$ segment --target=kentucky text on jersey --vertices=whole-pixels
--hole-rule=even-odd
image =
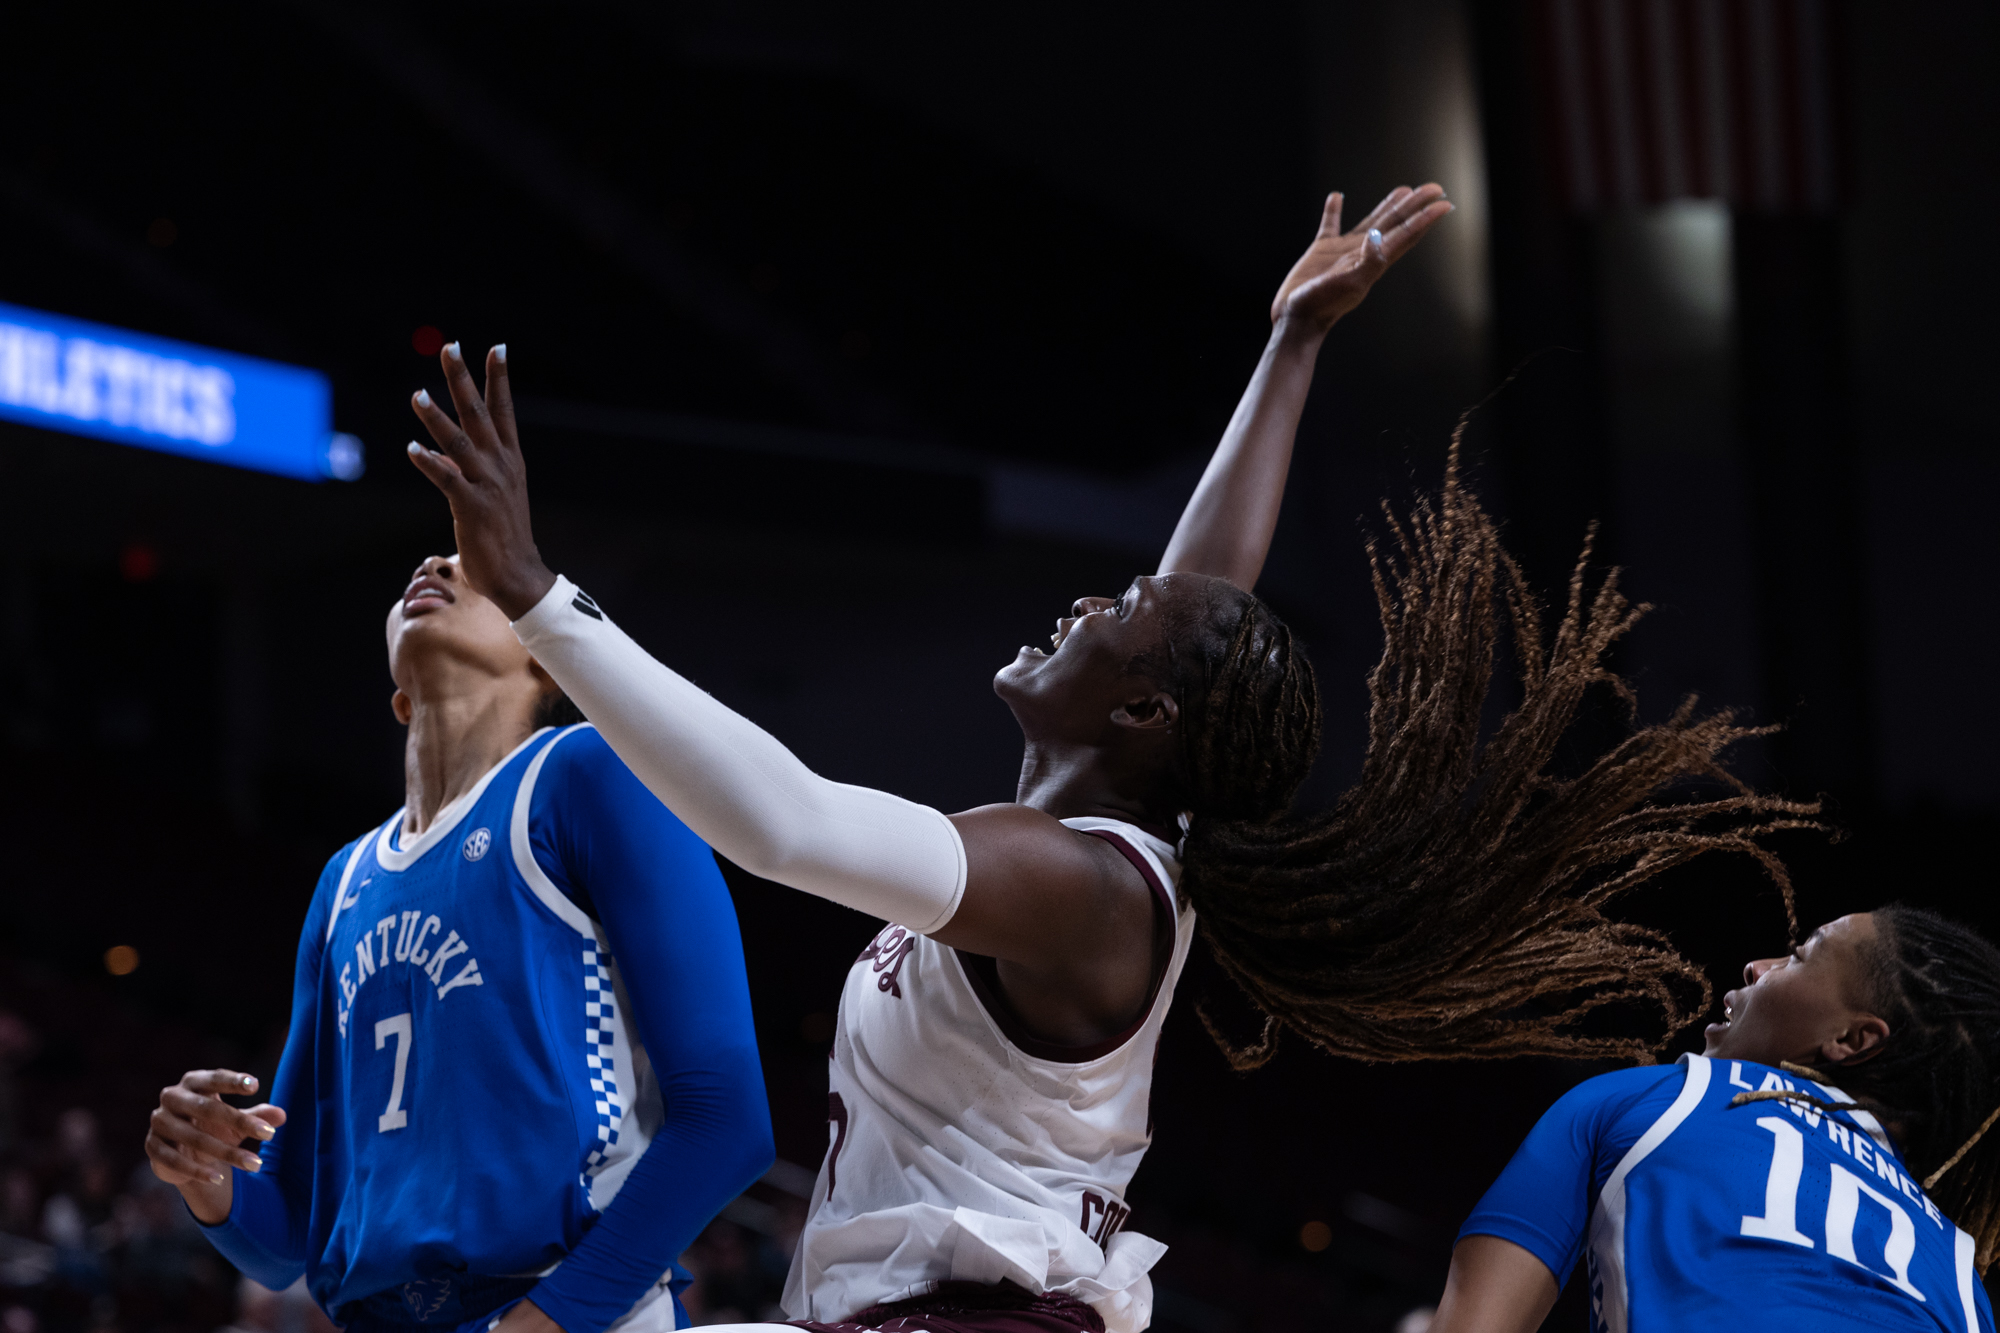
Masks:
[[[471,948],[454,928],[432,951],[424,942],[445,927],[439,915],[407,910],[381,918],[370,933],[355,943],[355,963],[342,965],[338,980],[343,1003],[337,1014],[340,1036],[346,1037],[347,1021],[356,994],[378,970],[386,971],[392,963],[419,968],[434,986],[439,1000],[458,987],[485,985],[475,956],[464,963],[447,982],[444,978],[447,964]],[[389,938],[395,936],[393,949]]]
[[[485,1325],[496,1311],[528,1294],[569,1333],[596,1333],[625,1320],[639,1333],[685,1325],[674,1295],[688,1280],[674,1260],[712,1215],[770,1164],[770,1135],[734,912],[710,851],[648,793],[589,726],[535,733],[415,836],[403,834],[403,811],[341,852],[323,874],[300,941],[292,1024],[272,1099],[288,1113],[257,1175],[236,1172],[231,1218],[208,1233],[225,1255],[261,1283],[283,1287],[303,1272],[316,1299],[353,1333]]]

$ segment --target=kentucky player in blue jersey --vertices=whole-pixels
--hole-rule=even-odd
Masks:
[[[304,1274],[316,1299],[349,1333],[428,1329],[647,1333],[687,1325],[676,1296],[688,1277],[674,1261],[712,1216],[771,1164],[774,1152],[734,910],[710,851],[647,792],[588,725],[543,726],[567,702],[512,634],[505,615],[466,585],[453,559],[426,559],[388,618],[394,711],[406,725],[406,808],[334,856],[320,878],[300,940],[290,1029],[271,1104],[239,1112],[217,1096],[253,1092],[256,1080],[229,1070],[196,1071],[163,1091],[146,1146],[157,1174],[178,1186],[217,1249],[251,1277],[278,1288]]]
[[[1989,1136],[2000,1109],[2000,950],[1966,929],[1927,912],[1894,906],[1829,922],[1789,956],[1749,963],[1743,987],[1725,996],[1725,1021],[1708,1028],[1706,1053],[1669,1066],[1622,1070],[1585,1081],[1548,1111],[1463,1228],[1433,1333],[1521,1333],[1538,1328],[1582,1250],[1588,1259],[1593,1330],[1748,1328],[1889,1329],[1992,1333],[1994,1318],[1981,1278],[2000,1239],[2000,1132]]]

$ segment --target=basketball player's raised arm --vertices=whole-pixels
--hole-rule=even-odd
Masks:
[[[1331,326],[1361,303],[1376,280],[1414,247],[1428,229],[1453,209],[1437,184],[1414,189],[1399,186],[1350,231],[1341,231],[1343,195],[1329,195],[1318,234],[1283,282],[1271,306],[1272,333],[1256,369],[1168,545],[1158,572],[1197,572],[1225,578],[1246,590],[1252,589],[1263,567],[1278,517],[1298,424],[1311,386],[1319,347]]]
[[[660,662],[625,634],[585,592],[546,569],[532,539],[524,470],[513,422],[504,347],[489,352],[485,395],[481,395],[453,345],[442,355],[458,421],[423,394],[413,402],[439,449],[410,444],[411,459],[450,499],[464,574],[512,619],[518,636],[643,784],[712,849],[752,873],[927,935],[951,924],[967,894],[970,851],[982,863],[1020,863],[1025,839],[1047,853],[1026,849],[1036,887],[1006,911],[983,902],[946,941],[955,947],[1003,958],[1044,951],[1047,938],[1088,938],[1084,932],[1065,929],[1068,913],[1087,920],[1100,897],[1102,862],[1076,849],[1080,840],[1040,811],[1020,810],[1010,819],[953,817],[888,793],[831,781],[815,773],[772,736]],[[992,875],[981,874],[974,894],[980,898]]]
[[[778,740],[651,656],[613,623],[588,595],[546,569],[533,543],[523,465],[514,428],[503,347],[488,353],[486,395],[480,394],[453,345],[442,357],[459,418],[455,421],[422,393],[413,402],[440,449],[434,452],[411,443],[411,457],[451,500],[462,567],[469,581],[513,619],[518,636],[645,786],[711,848],[750,872],[924,934],[950,921],[966,888],[966,847],[945,814],[883,792],[832,782],[811,771]]]

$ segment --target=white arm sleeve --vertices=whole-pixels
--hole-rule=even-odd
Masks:
[[[559,576],[550,592],[513,626],[519,638],[641,781],[701,839],[744,870],[922,933],[938,930],[952,918],[963,895],[967,868],[962,840],[944,813],[880,791],[832,782],[814,773],[776,739],[652,657],[614,624],[569,579]]]

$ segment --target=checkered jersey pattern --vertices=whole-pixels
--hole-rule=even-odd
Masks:
[[[597,948],[584,948],[586,1002],[585,1010],[588,1023],[585,1034],[590,1088],[594,1096],[599,1144],[587,1158],[587,1169],[593,1175],[602,1169],[616,1144],[626,1108],[619,1096],[614,1057],[616,1008],[609,955]]]

